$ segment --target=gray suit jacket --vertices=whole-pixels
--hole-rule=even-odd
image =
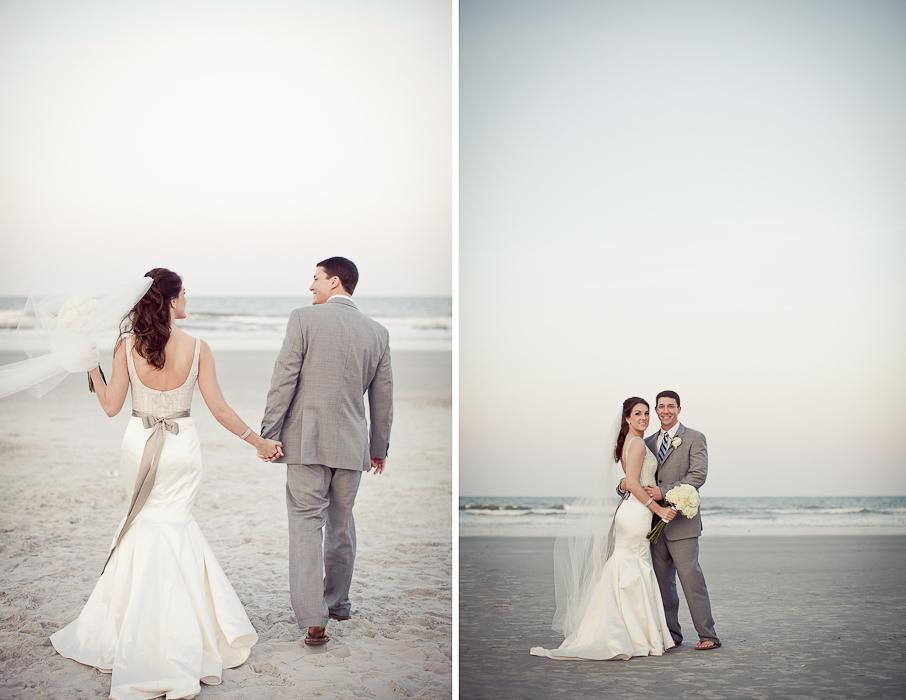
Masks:
[[[388,331],[380,324],[361,313],[350,298],[333,296],[326,303],[297,309],[291,312],[284,342],[275,364],[261,431],[263,437],[281,440],[285,456],[277,461],[289,464],[316,464],[337,468],[369,471],[371,458],[387,457],[392,419],[392,376]],[[367,390],[371,415],[370,438],[363,396]]]
[[[688,428],[680,424],[675,437],[682,439],[678,448],[668,447],[664,460],[658,468],[654,478],[663,495],[676,486],[685,483],[700,489],[707,477],[708,461],[706,438],[702,433]],[[702,530],[701,512],[693,518],[689,519],[680,514],[665,528],[664,535],[668,541],[698,537]],[[644,440],[651,451],[656,455],[659,448],[657,444],[658,432]],[[666,505],[666,501],[661,501],[661,505]]]

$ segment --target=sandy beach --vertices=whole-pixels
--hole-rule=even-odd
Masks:
[[[562,641],[548,626],[553,612],[552,539],[475,537],[460,539],[460,696],[467,699],[624,697],[639,698],[689,697],[715,698],[843,698],[906,697],[906,635],[902,621],[906,612],[903,580],[906,573],[906,536],[702,537],[701,561],[708,583],[717,630],[725,646],[709,653],[693,650],[696,635],[683,600],[680,619],[686,637],[682,646],[662,656],[605,662],[555,661],[529,656],[530,645],[555,646]]]
[[[201,698],[444,698],[451,694],[451,356],[449,352],[394,352],[395,412],[388,469],[383,476],[364,475],[355,510],[359,550],[352,590],[353,620],[329,625],[334,640],[324,648],[305,648],[289,602],[284,466],[261,463],[250,448],[214,422],[197,391],[192,411],[201,437],[205,477],[194,515],[260,636],[246,664],[224,672],[221,686],[202,686]],[[117,418],[107,418],[87,390],[87,379],[75,375],[42,400],[22,394],[0,401],[0,458],[3,487],[0,499],[0,641],[0,698],[106,698],[111,677],[57,655],[47,637],[77,615],[96,582],[114,531],[127,505],[125,490],[116,471],[129,402]],[[259,427],[276,351],[237,351],[216,353],[219,380],[227,400],[252,427]],[[0,353],[0,363],[20,358],[10,353]]]

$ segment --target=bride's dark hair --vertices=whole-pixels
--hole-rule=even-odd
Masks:
[[[154,268],[143,276],[152,278],[153,284],[142,298],[124,318],[121,328],[123,333],[130,332],[134,334],[136,348],[141,356],[157,369],[163,369],[165,361],[165,347],[170,335],[171,328],[170,301],[179,296],[182,288],[182,280],[179,275],[165,268]]]
[[[639,404],[644,404],[650,411],[650,406],[645,399],[638,397],[630,397],[623,401],[621,426],[616,443],[614,454],[615,462],[620,462],[624,443],[629,430],[629,426],[625,419],[629,417],[633,407]]]

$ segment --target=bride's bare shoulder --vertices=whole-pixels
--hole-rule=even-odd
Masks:
[[[627,438],[626,443],[629,449],[635,449],[637,450],[644,446],[644,440],[640,437],[636,435],[632,435]]]
[[[191,341],[193,342],[197,339],[183,330],[178,328],[174,328],[171,332],[170,337],[172,339],[177,339],[183,341]]]

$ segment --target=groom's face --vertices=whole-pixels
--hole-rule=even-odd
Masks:
[[[656,407],[656,412],[660,420],[662,429],[668,430],[674,426],[678,420],[679,415],[681,411],[681,407],[677,405],[676,399],[668,397],[661,397],[658,401]]]
[[[309,289],[313,295],[313,304],[324,304],[334,293],[339,284],[339,279],[336,277],[329,277],[323,267],[317,267],[314,276],[313,281]]]

